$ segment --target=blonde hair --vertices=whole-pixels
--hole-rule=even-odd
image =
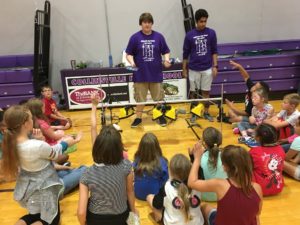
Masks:
[[[293,93],[285,95],[283,99],[286,100],[287,100],[290,105],[294,105],[295,107],[296,108],[297,108],[300,102],[300,98],[299,94],[295,93]]]
[[[29,118],[29,111],[25,106],[16,105],[11,107],[5,111],[4,116],[4,121],[7,128],[4,132],[2,145],[3,151],[3,157],[2,170],[5,176],[9,178],[13,178],[17,176],[18,172],[19,164],[20,164],[19,157],[17,149],[17,138],[21,131],[23,125]]]
[[[191,206],[189,198],[191,191],[191,189],[187,187],[186,183],[190,172],[191,167],[191,163],[187,157],[185,155],[181,154],[177,154],[172,157],[172,158],[170,162],[170,169],[171,175],[175,178],[179,179],[181,182],[178,186],[178,197],[182,204],[181,210],[185,217],[185,221],[187,222],[192,219],[191,215],[190,214],[190,206]]]

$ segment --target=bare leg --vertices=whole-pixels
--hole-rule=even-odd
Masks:
[[[230,122],[238,122],[242,121],[242,116],[238,116],[233,110],[229,110],[228,113],[228,114],[230,118]]]
[[[152,194],[148,195],[146,199],[153,212],[154,216],[154,220],[157,222],[161,221],[162,219],[162,210],[159,210],[153,207],[153,204],[152,204],[154,196],[155,195]]]
[[[14,224],[17,225],[26,225],[26,224],[23,220],[19,220]]]
[[[136,110],[136,117],[141,119],[142,118],[142,114],[144,107],[144,105],[137,105]]]
[[[207,225],[208,223],[208,219],[209,219],[208,217],[210,213],[214,208],[215,210],[215,208],[208,204],[201,204],[201,210],[203,215]]]
[[[283,171],[289,175],[290,176],[294,178],[295,172],[298,165],[290,162],[284,161],[284,166]]]

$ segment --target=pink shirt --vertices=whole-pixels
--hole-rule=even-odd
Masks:
[[[57,141],[53,139],[52,140],[49,136],[48,137],[45,133],[46,130],[51,129],[52,129],[49,123],[44,120],[40,119],[37,119],[37,121],[43,134],[44,135],[46,140],[45,140],[49,145],[53,145],[57,144]]]

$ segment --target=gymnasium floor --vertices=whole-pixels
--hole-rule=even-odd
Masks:
[[[132,160],[140,139],[145,132],[152,132],[158,136],[164,155],[169,159],[176,153],[182,153],[187,154],[187,148],[192,146],[197,140],[191,129],[187,128],[187,124],[184,118],[190,118],[189,114],[185,115],[179,115],[177,120],[171,123],[166,127],[163,128],[151,120],[151,115],[143,115],[143,126],[133,129],[129,128],[134,116],[120,121],[119,124],[123,130],[122,135],[125,147],[128,151],[129,157]],[[286,176],[284,189],[282,193],[276,196],[268,197],[264,198],[261,220],[261,225],[295,225],[300,223],[300,183]],[[72,118],[74,126],[66,133],[75,133],[82,130],[84,134],[83,140],[78,145],[78,150],[70,154],[70,160],[74,168],[82,164],[89,165],[93,164],[91,153],[90,122],[90,110],[83,110],[77,111],[64,112],[65,115]],[[13,199],[13,192],[0,192],[0,225],[10,225],[15,223],[17,219],[25,214],[26,210],[22,209]],[[61,225],[78,224],[76,215],[78,196],[78,189],[66,196],[61,202]],[[145,202],[136,200],[136,205],[139,211],[142,225],[157,224],[149,218],[150,209]],[[223,141],[223,146],[230,144],[237,144],[237,136],[232,133],[231,125],[223,123],[222,127]],[[211,123],[202,119],[196,120],[203,128],[195,128],[196,132],[201,135],[203,129],[208,126],[213,126],[220,129],[220,123],[216,122]],[[9,183],[0,184],[0,189],[7,189],[14,188],[14,182]],[[270,103],[275,107],[276,112],[280,110],[280,101],[271,101]],[[211,106],[211,114],[216,116],[218,112],[217,107]],[[189,109],[187,104],[175,105],[175,108],[184,108]],[[116,108],[112,113],[119,114]],[[238,104],[239,107],[243,108],[243,104]]]

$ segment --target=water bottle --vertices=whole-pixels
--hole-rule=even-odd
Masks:
[[[113,67],[113,60],[112,55],[109,55],[109,67]]]
[[[59,95],[58,91],[53,91],[53,95],[52,98],[55,102],[58,107],[59,104],[59,100],[60,102]]]

